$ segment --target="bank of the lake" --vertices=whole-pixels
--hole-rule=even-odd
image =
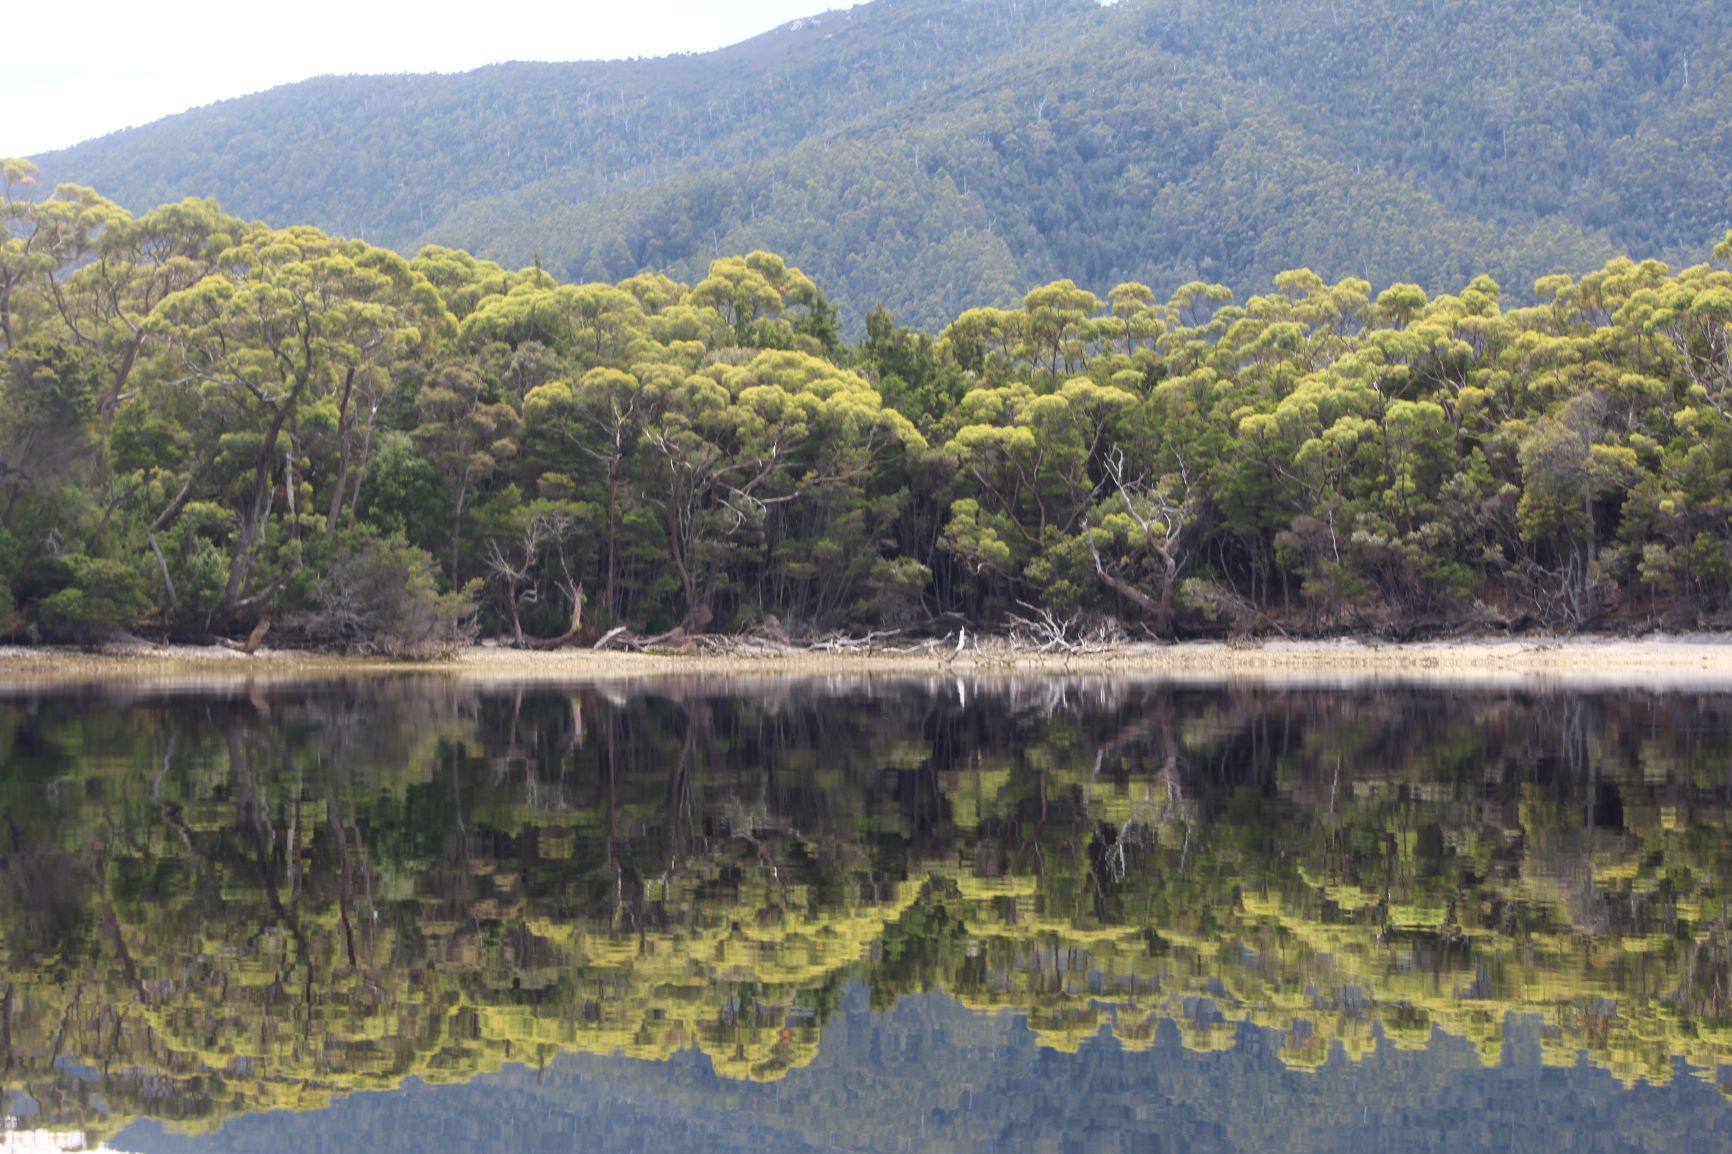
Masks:
[[[1346,640],[1134,644],[1087,652],[1059,653],[1012,647],[992,639],[958,654],[890,648],[875,651],[690,654],[611,652],[577,648],[547,652],[478,644],[444,660],[411,662],[301,650],[263,650],[251,655],[216,647],[125,645],[96,650],[0,647],[0,685],[104,680],[191,681],[268,678],[272,680],[412,672],[497,682],[623,679],[696,674],[791,676],[836,674],[965,675],[1028,673],[1167,675],[1181,678],[1350,676],[1467,680],[1536,678],[1612,684],[1631,681],[1732,681],[1732,634],[1693,634],[1645,637],[1473,638],[1393,644]]]

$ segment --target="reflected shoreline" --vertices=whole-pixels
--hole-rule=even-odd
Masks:
[[[135,1116],[197,1131],[261,1109],[304,1109],[413,1078],[442,1083],[575,1051],[668,1061],[698,1051],[722,1078],[773,1083],[816,1063],[848,990],[860,987],[879,1010],[940,990],[970,1012],[1019,1016],[1041,1051],[1076,1054],[1104,1034],[1130,1054],[1173,1032],[1186,1053],[1228,1052],[1257,1027],[1283,1069],[1310,1069],[1463,1039],[1484,1067],[1506,1061],[1511,1014],[1531,1022],[1535,1065],[1600,1068],[1624,1085],[1670,1083],[1685,1064],[1722,1088],[1732,1063],[1732,694],[1266,681],[952,674],[945,676],[722,677],[501,686],[432,675],[225,685],[220,694],[146,683],[72,693],[36,688],[0,695],[0,1089],[28,1097],[37,1116],[100,1138]]]
[[[1107,1147],[1298,1153],[1384,1143],[1392,1131],[1408,1130],[1401,1147],[1417,1154],[1480,1148],[1537,1149],[1548,1143],[1581,1151],[1709,1149],[1732,1134],[1732,1115],[1711,1088],[1682,1068],[1669,1085],[1620,1090],[1607,1074],[1588,1065],[1536,1067],[1541,1023],[1512,1019],[1502,1062],[1482,1067],[1470,1045],[1441,1034],[1424,1050],[1384,1045],[1356,1064],[1336,1055],[1316,1070],[1296,1070],[1277,1061],[1278,1035],[1246,1026],[1229,1050],[1207,1053],[1185,1050],[1176,1030],[1165,1026],[1149,1047],[1132,1053],[1104,1031],[1069,1056],[1044,1050],[1019,1016],[975,1014],[943,994],[911,994],[886,1010],[873,1010],[869,992],[857,985],[844,992],[816,1061],[770,1086],[719,1077],[703,1054],[686,1051],[656,1063],[577,1051],[529,1067],[515,1062],[464,1083],[435,1086],[414,1079],[392,1093],[357,1093],[315,1110],[266,1112],[231,1118],[215,1133],[182,1133],[145,1120],[111,1135],[109,1149],[156,1154],[265,1154],[286,1148],[313,1151],[365,1149],[380,1154],[441,1148],[456,1130],[471,1154],[564,1148],[581,1135],[583,1149],[601,1154],[649,1149],[800,1154],[839,1148],[878,1152],[932,1147],[969,1152],[1071,1146],[1082,1135],[1108,1133]],[[80,1145],[85,1136],[29,1129],[0,1137],[0,1150],[37,1154]]]

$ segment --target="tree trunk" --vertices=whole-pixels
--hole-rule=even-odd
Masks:
[[[1157,629],[1165,634],[1170,617],[1173,576],[1176,571],[1176,564],[1163,554],[1166,567],[1161,598],[1157,600],[1111,572],[1104,563],[1096,546],[1091,528],[1086,535],[1097,574],[1104,584],[1155,617]]]
[[[195,468],[174,498],[152,524],[151,529],[153,533],[162,531],[172,523],[189,501],[195,483],[198,477],[198,472]]]
[[[1097,565],[1097,573],[1101,580],[1110,588],[1129,599],[1147,612],[1159,618],[1163,615],[1162,604],[1139,589],[1111,573],[1103,565]]]
[[[1163,557],[1164,570],[1162,588],[1156,615],[1155,629],[1164,636],[1172,636],[1171,621],[1172,605],[1178,567],[1176,561],[1169,557]]]
[[[467,486],[469,478],[469,470],[465,467],[459,480],[456,497],[452,530],[450,575],[453,589],[458,588],[459,580],[460,534],[463,515],[465,508]]]
[[[573,603],[573,610],[567,632],[558,637],[545,639],[535,638],[519,639],[519,646],[537,650],[553,650],[562,648],[578,639],[583,629],[582,617],[585,598],[582,585],[570,590]]]
[[[350,467],[352,428],[350,411],[355,370],[352,366],[347,372],[339,407],[339,425],[338,468],[328,512],[325,534],[327,540],[335,534],[340,518]]]
[[[617,500],[619,463],[617,452],[610,462],[606,549],[607,553],[606,584],[604,603],[609,620],[617,619],[618,611],[616,600],[616,572]]]
[[[223,599],[216,616],[224,622],[239,601],[241,589],[250,566],[249,560],[258,538],[262,520],[268,516],[267,498],[270,494],[276,442],[288,418],[288,407],[282,407],[276,413],[255,466],[252,495],[233,557]]]
[[[148,538],[148,544],[158,563],[170,602],[171,612],[178,612],[178,600],[175,588],[164,556],[157,539],[156,535],[153,531]]]
[[[358,519],[358,508],[359,498],[370,463],[373,434],[377,405],[369,413],[369,418],[363,434],[359,457],[356,463],[354,482],[349,499],[349,516],[352,522]]]
[[[132,497],[143,486],[141,481],[130,486],[122,493],[107,504],[98,525],[87,540],[85,546],[85,551],[88,555],[97,553],[114,514],[120,506]]]
[[[682,527],[678,511],[678,494],[677,489],[670,497],[667,507],[667,524],[671,554],[681,581],[687,609],[686,618],[689,623],[695,616],[697,611],[695,584],[687,564],[682,543]]]
[[[129,378],[146,338],[145,331],[141,327],[133,335],[126,348],[108,391],[99,403],[98,413],[105,420],[112,418],[124,393],[125,386]]]

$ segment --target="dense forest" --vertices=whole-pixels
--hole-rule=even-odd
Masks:
[[[610,63],[506,64],[456,76],[327,77],[215,105],[39,158],[47,181],[94,185],[136,213],[187,196],[215,196],[232,211],[282,226],[305,223],[411,254],[426,243],[459,248],[513,267],[537,262],[563,281],[616,282],[651,267],[695,284],[713,260],[759,249],[778,252],[826,287],[854,340],[875,303],[928,332],[974,305],[1014,306],[1028,286],[1068,277],[1101,296],[1119,282],[1149,283],[1163,299],[1189,281],[1220,282],[1245,298],[1291,267],[1451,293],[1483,272],[1525,303],[1534,280],[1559,270],[1581,275],[1626,252],[1693,264],[1731,227],[1732,10],[1717,0],[1435,0],[1118,0],[874,0],[705,55]]]
[[[643,694],[614,688],[486,690],[413,675],[310,686],[254,685],[215,697],[136,687],[121,697],[13,694],[0,704],[0,750],[13,770],[0,785],[0,1101],[28,1101],[28,1125],[82,1128],[97,1138],[142,1115],[201,1131],[247,1111],[315,1108],[348,1091],[393,1088],[409,1077],[454,1084],[512,1061],[540,1069],[564,1052],[664,1061],[685,1053],[729,1081],[776,1082],[814,1063],[849,988],[864,985],[877,1008],[941,989],[976,1011],[1019,1015],[1042,1048],[1227,1051],[1262,1038],[1287,1069],[1340,1066],[1456,1040],[1449,1061],[1464,1068],[1506,1059],[1517,1014],[1534,1023],[1511,1077],[1588,1064],[1628,1084],[1696,1077],[1732,1094],[1732,959],[1726,701],[1705,696],[1154,685],[1115,679],[977,679],[955,694],[920,679],[802,685],[663,681]],[[990,1147],[995,1127],[1040,1126],[1025,1095],[988,1093],[966,1048],[934,1046],[917,1067],[933,1122]],[[819,1130],[845,1117],[871,1135],[906,1118],[859,1101],[855,1081],[837,1102],[791,1103],[775,1124]],[[1387,1108],[1377,1088],[1334,1077],[1309,1084],[1305,1108],[1346,1116]],[[1236,1108],[1226,1120],[1249,1149],[1291,1149],[1285,1131],[1252,1138],[1261,1112]]]
[[[135,216],[79,185],[27,200],[30,163],[6,161],[0,203],[0,575],[5,631],[34,640],[91,641],[125,630],[180,639],[244,635],[269,621],[279,638],[405,654],[442,652],[480,630],[524,645],[580,641],[620,626],[643,632],[1024,629],[1049,637],[1372,633],[1716,625],[1732,619],[1732,234],[1710,262],[1681,270],[1621,258],[1579,279],[1556,274],[1533,285],[1540,304],[1510,308],[1488,275],[1444,294],[1291,271],[1242,302],[1225,286],[1192,282],[1165,299],[1134,281],[1098,297],[1067,280],[1034,288],[1017,307],[968,309],[932,338],[875,309],[860,344],[846,345],[820,285],[764,251],[717,260],[694,285],[651,273],[580,286],[430,246],[412,258],[306,227],[279,230],[227,216],[211,201],[188,200]]]

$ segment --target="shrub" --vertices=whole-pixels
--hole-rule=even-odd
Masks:
[[[429,658],[449,655],[474,637],[475,585],[453,592],[440,591],[436,564],[428,553],[407,543],[400,535],[381,537],[366,529],[351,532],[339,544],[325,578],[314,589],[315,608],[297,623],[311,641],[339,645],[350,650],[406,658]]]
[[[45,639],[85,644],[104,640],[126,629],[150,610],[150,600],[144,591],[144,579],[136,568],[118,560],[78,555],[57,559],[70,582],[40,600],[35,607],[35,621]],[[47,566],[36,566],[37,571],[46,571]]]

